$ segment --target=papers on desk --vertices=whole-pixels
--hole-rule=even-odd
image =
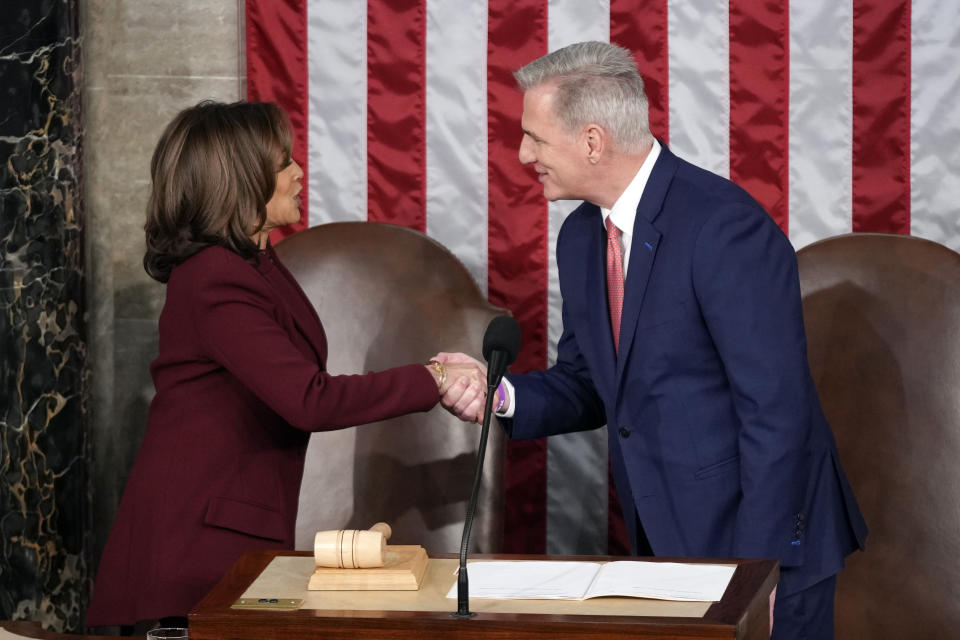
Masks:
[[[735,566],[707,564],[631,561],[599,563],[566,561],[475,561],[468,564],[469,594],[471,598],[520,599],[585,599],[604,596],[620,596],[687,601],[716,601],[720,600],[735,570]],[[446,597],[457,598],[456,581]]]

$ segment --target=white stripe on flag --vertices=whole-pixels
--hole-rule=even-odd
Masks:
[[[960,92],[960,34],[956,26],[960,20],[960,3],[935,0],[912,0],[911,105],[911,234],[939,242],[960,251],[960,126],[960,111],[956,108]]]
[[[307,23],[309,84],[308,175],[310,226],[336,221],[367,220],[366,77],[366,3],[344,3],[337,0],[311,0],[307,5]]]
[[[468,268],[483,292],[487,291],[487,246],[488,238],[486,61],[487,19],[486,6],[482,3],[459,4],[440,0],[427,0],[426,26],[426,233],[451,250]]]
[[[546,553],[604,554],[607,550],[607,441],[605,428],[547,438],[547,446]],[[588,40],[609,41],[609,0],[586,2],[579,0],[550,0],[548,4],[548,49],[553,51],[573,43]],[[561,201],[548,204],[549,230],[547,355],[549,364],[556,362],[556,345],[562,332],[561,300],[556,263],[556,240],[562,221],[581,201]],[[584,526],[584,523],[598,523],[600,526]]]
[[[789,25],[790,29],[789,212],[789,236],[796,250],[820,238],[850,232],[852,215],[852,4],[850,0],[807,0],[790,3]]]
[[[548,50],[554,51],[577,42],[592,40],[609,42],[609,0],[596,0],[592,2],[585,2],[581,0],[548,0]],[[556,346],[562,332],[561,302],[556,262],[556,239],[563,221],[582,201],[559,201],[548,203],[549,221],[549,232],[548,247],[549,255],[548,278],[548,344],[547,349],[548,363],[552,365],[556,360]]]
[[[727,4],[713,0],[668,0],[668,76],[670,139],[671,150],[685,160],[725,177],[729,177],[729,133],[730,111],[729,88],[729,17]]]

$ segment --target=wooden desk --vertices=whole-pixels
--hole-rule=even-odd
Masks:
[[[25,621],[18,621],[0,620],[0,639],[10,637],[3,632],[7,632],[15,637],[33,638],[39,640],[116,640],[116,637],[66,634],[43,630],[39,622]]]
[[[453,580],[439,580],[428,572],[420,592],[397,592],[388,598],[393,604],[378,609],[367,604],[384,592],[311,592],[306,592],[306,580],[312,570],[312,553],[265,551],[246,554],[189,615],[190,636],[196,640],[239,640],[329,638],[367,638],[390,639],[438,637],[469,640],[489,639],[644,638],[687,640],[694,638],[722,638],[756,640],[769,637],[768,598],[780,575],[776,560],[709,560],[713,563],[737,564],[737,569],[721,601],[714,603],[680,603],[623,598],[605,598],[582,601],[512,601],[471,599],[470,610],[477,613],[472,619],[455,619],[449,614],[456,610],[456,599],[445,600],[442,610],[424,602],[436,602],[437,594],[446,592]],[[233,603],[250,589],[269,565],[272,572],[278,565],[303,573],[299,597],[311,599],[312,607],[286,612],[230,608]],[[625,558],[476,555],[470,559],[559,560],[621,560]],[[430,558],[434,567],[443,566],[442,576],[447,577],[446,565],[432,560],[455,559],[450,553]],[[504,612],[504,606],[512,607],[518,602],[530,612]],[[632,611],[645,611],[654,615],[623,615],[624,604]],[[342,600],[345,594],[355,608],[345,608]],[[335,602],[340,599],[335,608],[316,602]],[[420,604],[396,605],[397,601]],[[619,606],[619,615],[609,614]],[[276,596],[292,597],[290,592]]]

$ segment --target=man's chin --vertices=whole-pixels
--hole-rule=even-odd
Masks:
[[[562,201],[567,200],[579,200],[582,198],[578,198],[565,194],[548,193],[547,191],[544,191],[544,197],[547,201],[552,202]]]
[[[550,202],[555,202],[564,199],[563,196],[556,191],[548,188],[543,188],[543,195],[546,200]]]

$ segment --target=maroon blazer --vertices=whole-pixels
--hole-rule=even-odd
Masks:
[[[270,248],[251,263],[223,247],[209,247],[173,268],[159,325],[159,355],[150,367],[157,393],[151,404],[146,434],[130,476],[99,567],[86,624],[91,626],[125,624],[168,616],[186,615],[243,552],[256,549],[293,548],[298,496],[309,432],[344,428],[432,408],[440,400],[436,383],[424,366],[417,364],[361,375],[332,376],[325,372],[327,341],[315,309]]]

